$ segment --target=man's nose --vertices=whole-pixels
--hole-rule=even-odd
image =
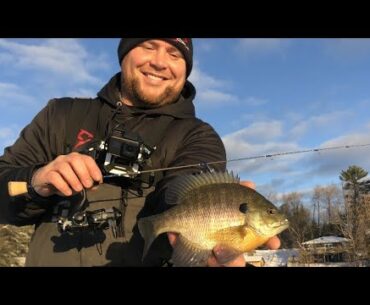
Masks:
[[[158,69],[165,69],[167,66],[166,57],[166,53],[164,50],[158,49],[153,55],[150,62],[151,65]]]

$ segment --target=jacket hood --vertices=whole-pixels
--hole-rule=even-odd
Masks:
[[[166,115],[171,116],[175,118],[195,118],[195,110],[193,100],[196,94],[196,91],[193,85],[188,81],[186,81],[184,88],[181,93],[180,97],[178,99],[175,103],[155,108],[145,107],[130,107],[126,106],[132,114],[162,115]],[[115,108],[120,99],[121,73],[117,73],[98,93],[98,97],[102,99],[106,103]]]

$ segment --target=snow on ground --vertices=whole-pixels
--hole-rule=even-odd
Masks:
[[[277,250],[256,250],[252,255],[246,254],[248,253],[244,254],[244,255],[247,261],[250,260],[251,255],[252,257],[256,256],[258,260],[262,256],[265,262],[265,267],[283,267],[287,266],[288,261],[289,257],[298,257],[298,249],[281,249]]]

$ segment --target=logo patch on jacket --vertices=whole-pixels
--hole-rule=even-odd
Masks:
[[[94,138],[94,135],[88,131],[81,128],[77,136],[76,145],[75,143],[74,149],[76,149],[89,142]]]

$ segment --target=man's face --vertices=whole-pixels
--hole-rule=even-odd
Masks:
[[[176,47],[169,43],[161,40],[147,40],[131,50],[124,58],[121,66],[123,78],[122,83],[124,102],[129,105],[144,103],[154,106],[160,106],[174,102],[180,94],[186,80],[186,63],[182,54]]]

